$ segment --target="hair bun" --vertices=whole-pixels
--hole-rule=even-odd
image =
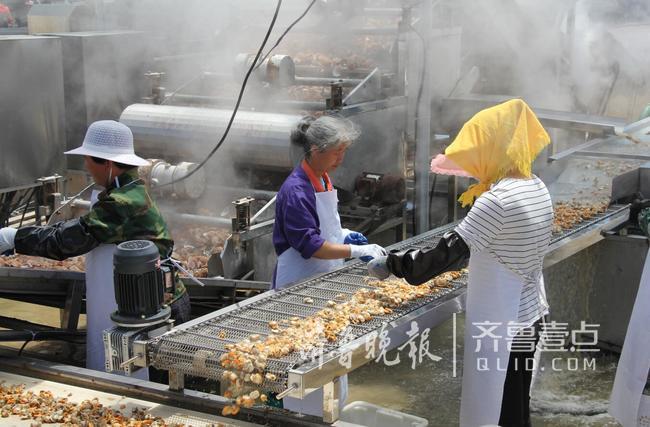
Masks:
[[[308,142],[306,134],[309,128],[316,118],[312,116],[304,116],[298,123],[291,133],[290,138],[291,143],[300,146],[304,148],[308,145]]]

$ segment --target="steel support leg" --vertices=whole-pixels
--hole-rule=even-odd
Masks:
[[[339,402],[340,398],[339,394],[340,386],[338,377],[333,380],[334,381],[328,383],[323,386],[323,421],[327,423],[333,423],[337,421],[339,417]]]

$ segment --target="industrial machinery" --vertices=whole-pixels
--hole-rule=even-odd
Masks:
[[[79,143],[86,124],[100,118],[118,119],[133,130],[137,153],[155,160],[140,172],[170,224],[183,263],[192,276],[181,277],[188,289],[197,319],[174,328],[154,303],[141,312],[130,296],[118,289],[118,326],[106,332],[107,371],[129,374],[149,366],[170,371],[170,388],[130,382],[130,378],[83,372],[87,384],[217,410],[232,403],[225,397],[194,392],[187,377],[221,380],[225,370],[220,359],[235,345],[254,336],[261,340],[272,334],[269,323],[306,319],[335,302],[344,301],[369,286],[363,264],[352,260],[338,270],[313,277],[282,291],[267,292],[275,261],[271,238],[275,191],[302,156],[289,143],[289,133],[304,114],[335,114],[350,119],[361,128],[361,140],[349,150],[345,161],[332,177],[340,196],[340,215],[345,227],[363,232],[373,241],[394,249],[431,246],[464,215],[455,200],[469,182],[439,177],[429,181],[428,162],[475,112],[511,97],[472,94],[472,87],[480,78],[473,68],[462,81],[458,75],[456,54],[442,54],[460,44],[459,32],[446,27],[431,35],[431,13],[413,21],[411,2],[402,2],[402,8],[371,8],[339,2],[348,13],[361,10],[373,16],[374,26],[357,26],[345,15],[345,28],[316,26],[296,27],[293,40],[278,47],[254,71],[226,142],[217,154],[190,178],[181,180],[206,158],[228,124],[242,78],[253,58],[251,44],[219,52],[201,51],[211,40],[200,40],[190,51],[160,49],[160,38],[151,52],[137,44],[135,54],[116,60],[111,84],[99,85],[105,64],[90,53],[105,46],[115,54],[123,44],[135,43],[141,33],[68,33],[42,37],[1,39],[0,49],[9,42],[34,51],[24,58],[50,58],[22,74],[16,63],[2,60],[0,68],[20,77],[16,84],[34,97],[11,98],[48,126],[20,128],[23,133],[9,137],[13,148],[33,142],[46,154],[24,168],[16,171],[17,157],[2,157],[10,177],[29,172],[18,181],[0,182],[1,194],[38,187],[33,201],[15,192],[11,208],[1,211],[13,226],[22,220],[16,207],[32,206],[34,221],[56,220],[78,215],[90,206],[86,196],[65,199],[57,176],[34,184],[38,178],[66,171],[60,152]],[[580,319],[601,324],[600,340],[615,349],[621,345],[648,243],[628,224],[629,204],[636,194],[649,195],[648,120],[629,125],[622,119],[533,107],[543,124],[552,131],[553,143],[535,164],[535,171],[548,185],[554,201],[570,207],[577,202],[599,203],[600,208],[586,219],[556,229],[545,263],[546,285],[554,316],[575,326]],[[355,324],[307,356],[296,351],[269,360],[259,390],[302,399],[324,386],[323,421],[267,407],[242,408],[241,414],[257,422],[284,425],[311,425],[337,420],[336,381],[374,359],[366,356],[406,345],[414,321],[421,329],[434,327],[464,309],[467,276],[463,274],[437,293],[405,303],[392,311]],[[74,331],[83,308],[84,272],[53,270],[48,267],[17,268],[0,266],[0,296],[62,308],[62,328]],[[0,326],[33,331],[34,324],[0,316]],[[76,372],[44,364],[54,377],[75,381]],[[429,208],[439,195],[444,208],[434,209],[436,229],[429,230]],[[6,365],[36,372],[39,368],[11,359]],[[68,88],[83,91],[83,102],[77,105]],[[144,274],[149,262],[137,262],[137,274]],[[57,45],[66,52],[61,73]],[[318,2],[326,6],[336,9],[335,2]],[[19,119],[9,110],[8,122]],[[39,81],[47,90],[35,90]]]
[[[111,319],[117,326],[103,332],[106,360],[106,372],[120,371],[131,375],[132,368],[129,362],[133,357],[131,350],[134,340],[149,339],[170,329],[173,321],[169,321],[171,310],[169,306],[163,305],[165,292],[173,291],[175,279],[173,270],[161,266],[157,247],[150,241],[136,240],[122,243],[118,245],[114,254],[114,280],[117,311],[111,314]]]
[[[181,391],[184,387],[183,378],[187,375],[221,380],[225,369],[221,363],[234,344],[249,339],[263,339],[272,334],[270,324],[306,318],[330,306],[332,301],[345,302],[355,294],[369,287],[365,265],[359,261],[350,261],[340,269],[308,279],[287,289],[268,292],[186,323],[154,339],[133,342],[131,362],[137,366],[152,366],[170,371],[170,390]],[[370,362],[383,350],[388,350],[402,346],[412,337],[407,334],[415,321],[421,330],[434,327],[464,309],[466,286],[465,274],[449,282],[447,288],[427,297],[416,299],[394,309],[391,314],[374,316],[370,321],[354,324],[335,341],[326,343],[316,351],[307,355],[297,351],[276,359],[269,359],[266,370],[270,375],[258,386],[261,390],[278,392],[280,397],[287,396],[302,398],[320,387],[325,387],[324,403],[324,422],[334,422],[337,417],[337,398],[334,385],[339,377]],[[601,232],[616,228],[627,221],[629,213],[627,205],[613,205],[604,212],[572,228],[560,231],[554,235],[545,267],[549,267],[567,257],[572,251],[583,249],[602,237]],[[422,248],[434,245],[441,236],[457,224],[453,223],[393,245],[388,249]],[[342,354],[349,363],[341,363]]]

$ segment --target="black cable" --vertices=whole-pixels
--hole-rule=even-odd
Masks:
[[[292,22],[278,39],[271,49],[264,56],[257,64],[254,69],[255,70],[261,66],[268,57],[273,50],[278,46],[289,31],[299,22],[303,19],[312,7],[316,2],[316,0],[312,0],[312,1],[306,9],[297,19]]]
[[[431,214],[432,202],[435,195],[435,189],[437,182],[437,174],[433,174],[433,183],[431,184],[431,188],[429,194],[429,222],[431,225]]]
[[[420,75],[420,82],[418,90],[418,94],[416,99],[415,114],[415,119],[416,121],[414,129],[414,137],[417,142],[418,130],[417,122],[419,118],[420,103],[423,92],[424,81],[426,68],[426,43],[424,38],[418,30],[409,23],[409,28],[421,39],[422,45],[422,67]],[[417,210],[414,202],[412,215],[412,219],[414,234],[416,229],[416,220],[417,222],[416,213]],[[414,189],[417,199],[417,175],[414,170]]]
[[[28,209],[32,199],[35,194],[37,188],[33,188],[28,198],[19,223],[18,228],[21,228]]]
[[[27,344],[35,340],[38,333],[38,332],[31,331],[27,331],[30,332],[32,335],[31,339],[27,339],[23,344],[19,350],[18,355],[19,358]]]
[[[425,77],[426,65],[426,43],[424,38],[421,34],[416,28],[409,24],[409,26],[414,33],[419,37],[422,43],[422,69],[420,75],[420,80],[416,102],[416,107],[415,114],[416,122],[419,118],[419,110],[421,99],[423,92],[424,81]],[[417,140],[417,124],[415,127],[415,135]]]
[[[232,114],[224,132],[221,138],[217,144],[203,161],[195,168],[185,175],[177,179],[161,185],[158,188],[171,185],[184,180],[190,177],[206,164],[224,142],[228,134],[233,123],[241,102],[248,80],[254,69],[255,65],[258,61],[269,38],[277,19],[282,2],[282,0],[278,0],[274,14],[264,39],[244,79]]]

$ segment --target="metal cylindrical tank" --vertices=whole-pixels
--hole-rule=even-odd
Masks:
[[[231,110],[177,106],[142,104],[133,104],[126,108],[119,119],[133,131],[136,152],[141,155],[168,159],[171,155],[187,161],[201,161],[217,143],[222,135],[232,114]],[[294,165],[291,145],[289,139],[291,131],[300,119],[301,115],[243,111],[239,111],[236,117],[229,134],[220,151],[231,158],[234,163],[277,169],[291,169]]]
[[[55,173],[63,174],[66,166],[66,160],[63,154],[65,150],[64,91],[63,72],[61,56],[61,41],[53,37],[21,36],[0,36],[0,188],[6,188],[32,184],[40,177],[49,176]]]

